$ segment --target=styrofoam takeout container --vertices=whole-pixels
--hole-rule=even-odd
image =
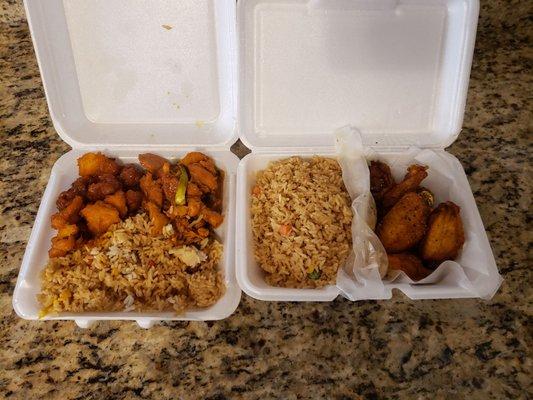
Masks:
[[[241,288],[249,295],[260,300],[303,301],[332,301],[340,292],[336,285],[320,289],[288,289],[269,286],[254,258],[250,218],[250,197],[256,173],[273,161],[291,156],[334,155],[333,131],[350,124],[361,131],[365,145],[372,148],[378,158],[388,161],[408,156],[410,147],[432,149],[444,161],[437,166],[429,163],[429,182],[433,175],[446,174],[461,188],[462,197],[450,199],[443,194],[441,189],[426,185],[436,193],[438,201],[453,200],[461,207],[467,239],[462,255],[477,254],[478,258],[467,260],[473,268],[467,272],[473,285],[465,285],[451,275],[432,285],[414,285],[406,283],[388,283],[371,295],[353,295],[354,299],[384,299],[392,297],[392,289],[398,289],[413,299],[425,299],[491,296],[501,282],[488,240],[463,168],[455,158],[443,149],[453,142],[461,130],[472,58],[479,7],[478,0],[239,0],[238,5],[240,128],[242,141],[253,151],[239,163],[238,171],[236,252],[237,256],[237,278]],[[403,175],[403,171],[394,171],[396,175]]]
[[[160,0],[153,2],[134,0],[48,0],[25,0],[26,11],[52,120],[58,133],[74,149],[56,161],[40,206],[25,253],[13,297],[13,306],[18,315],[27,319],[37,319],[40,307],[35,296],[40,290],[40,274],[47,260],[51,237],[50,216],[56,211],[55,202],[58,194],[69,187],[77,176],[76,159],[86,151],[99,150],[124,162],[137,162],[138,153],[153,152],[174,160],[193,150],[206,152],[226,174],[224,193],[224,223],[217,231],[225,248],[222,263],[227,290],[224,296],[210,308],[187,311],[184,315],[177,316],[173,313],[116,312],[104,313],[63,314],[43,318],[74,320],[82,328],[98,320],[135,320],[141,327],[149,327],[159,320],[213,320],[225,318],[236,309],[242,295],[234,274],[234,216],[237,158],[228,150],[237,137],[236,123],[235,4],[234,0]]]
[[[365,145],[386,161],[406,157],[410,146],[433,149],[449,164],[443,172],[429,165],[430,174],[448,173],[464,191],[464,197],[453,199],[461,206],[469,246],[477,248],[484,256],[476,260],[475,291],[447,278],[434,285],[387,284],[371,296],[357,298],[389,298],[396,287],[412,298],[444,298],[471,297],[497,289],[499,275],[464,170],[454,157],[443,151],[461,132],[479,6],[477,0],[246,0],[238,1],[239,61],[235,47],[235,2],[231,0],[161,0],[150,2],[138,0],[25,0],[26,10],[52,119],[58,134],[75,149],[60,158],[54,167],[27,246],[13,298],[14,309],[22,318],[37,319],[39,308],[35,295],[40,291],[39,277],[53,233],[48,223],[58,194],[69,186],[77,175],[76,158],[85,151],[100,150],[125,162],[135,162],[138,154],[150,151],[173,159],[195,149],[208,153],[226,173],[224,224],[219,230],[224,246],[223,268],[228,289],[226,294],[213,308],[190,311],[178,317],[171,313],[100,313],[66,314],[44,319],[72,319],[83,328],[98,320],[132,319],[145,328],[160,320],[204,320],[225,318],[235,310],[240,298],[240,287],[252,297],[265,300],[331,301],[341,292],[334,286],[315,290],[277,288],[266,285],[261,270],[254,261],[250,225],[250,194],[256,172],[272,161],[294,155],[334,155],[332,132],[343,125],[354,125],[362,132]],[[228,149],[237,137],[238,125],[241,139],[253,151],[239,163]],[[236,238],[236,278],[233,265]],[[469,231],[476,240],[468,240]]]

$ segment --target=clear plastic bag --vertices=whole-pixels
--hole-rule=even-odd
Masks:
[[[376,210],[374,201],[370,191],[370,176],[361,136],[358,130],[352,127],[344,127],[335,132],[335,142],[338,160],[341,166],[345,185],[352,200],[353,219],[352,224],[352,234],[353,250],[345,264],[339,271],[337,277],[337,285],[343,296],[351,300],[379,298],[384,289],[382,278],[386,275],[388,262],[385,250],[373,230],[376,223]]]

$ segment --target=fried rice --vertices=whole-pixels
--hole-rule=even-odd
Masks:
[[[222,255],[222,245],[216,240],[206,238],[199,249],[192,246],[176,246],[170,239],[173,229],[171,224],[165,227],[161,236],[151,236],[148,215],[139,214],[115,225],[106,233],[90,244],[86,244],[64,257],[50,259],[42,274],[42,289],[38,297],[43,308],[41,315],[63,312],[116,311],[173,311],[180,314],[190,307],[207,307],[215,303],[225,292],[224,280],[217,267]]]
[[[351,250],[351,226],[352,218],[351,201],[343,182],[341,168],[336,160],[316,156],[310,159],[293,157],[272,163],[264,170],[258,173],[252,195],[251,209],[255,259],[265,272],[266,281],[274,286],[303,288],[308,287],[321,287],[335,282],[337,271],[345,262]]]

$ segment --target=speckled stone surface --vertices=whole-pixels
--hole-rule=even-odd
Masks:
[[[476,300],[411,301],[398,293],[391,301],[350,302],[341,298],[326,304],[266,303],[244,296],[238,309],[230,318],[219,322],[166,323],[146,331],[129,322],[103,322],[88,330],[78,329],[73,322],[35,322],[18,319],[11,307],[12,295],[26,242],[54,161],[70,148],[58,138],[51,124],[21,1],[3,0],[0,4],[0,177],[0,399],[230,399],[237,398],[324,399],[524,399],[532,397],[531,374],[532,314],[531,233],[527,231],[531,218],[530,164],[531,126],[532,61],[531,38],[531,1],[482,0],[480,21],[463,132],[449,150],[460,159],[469,177],[500,270],[506,280],[491,302]],[[234,149],[242,154],[243,148],[237,144]]]

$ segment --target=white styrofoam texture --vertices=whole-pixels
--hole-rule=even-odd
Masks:
[[[236,281],[234,269],[235,194],[237,157],[228,151],[211,151],[202,150],[213,158],[218,167],[227,172],[224,187],[224,222],[216,231],[223,245],[223,259],[220,266],[223,272],[227,290],[223,297],[214,305],[205,309],[189,310],[181,316],[171,312],[102,312],[80,313],[63,313],[56,316],[48,316],[43,319],[75,320],[80,326],[85,327],[98,320],[136,320],[141,327],[149,327],[157,321],[166,320],[215,320],[225,318],[234,312],[240,300],[241,291]],[[46,264],[51,240],[55,233],[50,226],[50,216],[57,211],[55,202],[60,192],[67,189],[78,176],[76,160],[84,152],[70,151],[59,159],[54,166],[37,215],[25,252],[13,297],[13,306],[17,314],[24,319],[37,319],[40,308],[36,296],[40,291],[40,275]],[[109,152],[105,153],[127,163],[138,163],[137,152],[131,151]],[[161,151],[157,153],[171,160],[181,157],[193,149],[176,151]]]
[[[141,0],[25,0],[26,10],[54,126],[63,139],[75,148],[88,147],[132,146],[201,145],[229,147],[236,138],[236,83],[235,0],[159,0],[155,1]]]
[[[391,146],[445,147],[455,139],[461,128],[464,110],[479,7],[477,0],[285,0],[281,1],[259,0],[240,0],[238,4],[238,21],[240,81],[240,116],[241,139],[253,150],[276,152],[275,148],[290,147],[331,146],[332,132],[341,126],[354,125],[361,131],[366,145],[382,147]]]
[[[412,299],[462,298],[492,295],[501,282],[489,242],[465,173],[459,161],[451,155],[443,151],[436,151],[440,159],[445,161],[431,164],[432,157],[428,157],[429,177],[424,181],[424,185],[434,192],[437,202],[452,200],[460,206],[465,229],[466,241],[462,252],[457,261],[462,265],[469,266],[463,270],[471,281],[471,286],[464,285],[461,276],[452,272],[441,277],[437,283],[425,285],[415,285],[403,282],[386,282],[372,294],[362,287],[359,298],[356,287],[352,294],[354,300],[369,299],[386,299],[392,297],[392,289],[398,289]],[[236,275],[240,286],[248,295],[261,300],[294,301],[331,301],[341,293],[336,286],[330,286],[323,289],[291,289],[272,287],[265,282],[263,273],[254,258],[250,205],[251,190],[255,182],[256,173],[267,166],[269,162],[287,157],[287,154],[262,153],[258,154],[251,153],[239,163],[237,175],[237,206],[236,237]],[[376,157],[388,163],[395,161],[399,165],[412,160],[413,155],[410,151],[393,152],[376,151]],[[440,175],[452,176],[460,197],[449,199],[447,187],[437,187],[431,183],[438,180]],[[333,152],[302,152],[292,154],[307,157],[314,155],[336,156]],[[392,170],[396,178],[400,179],[406,171]],[[446,168],[441,172],[439,168]]]

